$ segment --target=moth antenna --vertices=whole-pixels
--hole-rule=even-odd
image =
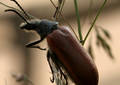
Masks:
[[[9,12],[10,11],[15,13],[20,17],[28,24],[30,23],[17,11],[13,9],[8,9],[6,10],[5,11],[5,12]]]
[[[28,19],[30,19],[30,17],[25,11],[19,3],[15,0],[10,0],[12,1],[20,8]]]
[[[0,4],[11,9],[18,10],[16,11],[22,12],[20,10],[11,6],[5,4],[1,2],[0,3]]]

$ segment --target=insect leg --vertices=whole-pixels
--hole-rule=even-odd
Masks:
[[[47,60],[49,64],[52,74],[52,79],[50,79],[53,84],[54,82],[54,72],[52,68],[52,66],[50,62],[50,52],[48,50],[47,55]]]
[[[65,81],[66,84],[64,85],[68,85],[68,82],[67,77],[62,70],[59,60],[57,59],[57,55],[54,53],[50,53],[49,51],[49,55],[50,55],[53,62],[54,62],[55,66],[60,72],[60,77],[62,81],[62,77],[64,77]],[[54,76],[54,75],[53,74],[53,76]]]
[[[41,50],[46,50],[46,48],[42,48],[39,46],[34,46],[39,43],[44,39],[40,39],[40,40],[35,41],[26,45],[27,48],[37,48]]]
[[[66,83],[65,85],[68,85],[68,82],[67,77],[62,70],[58,64],[56,63],[58,69],[59,69],[61,76],[61,80],[63,75],[64,78]]]

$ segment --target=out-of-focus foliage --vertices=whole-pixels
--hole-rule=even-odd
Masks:
[[[96,34],[95,38],[96,36],[96,42],[95,40],[96,44],[97,47],[102,47],[103,49],[108,55],[111,59],[115,59],[114,58],[111,47],[108,42],[108,40],[111,40],[111,36],[108,30],[107,30],[101,26],[99,26],[95,24],[93,27],[95,31],[94,31]],[[93,47],[91,43],[91,39],[88,46],[88,51],[92,58],[93,58],[96,56],[92,53],[95,53],[92,51],[94,51]],[[89,13],[91,9],[92,9],[93,1],[94,0],[91,0],[91,2],[89,8]],[[90,23],[91,23],[91,19],[89,15],[88,13],[88,15],[90,19]]]
[[[102,47],[103,49],[108,55],[111,59],[115,59],[114,58],[111,47],[108,42],[110,41],[112,41],[111,40],[111,36],[109,32],[107,32],[109,31],[100,26],[95,25],[94,27],[95,29],[94,33],[95,31],[96,37],[95,35],[96,41],[95,40],[96,44],[97,47]],[[91,43],[91,39],[88,46],[88,51],[92,58],[94,58],[95,57],[93,53],[94,50],[92,44]],[[109,41],[108,41],[108,40],[109,40]]]

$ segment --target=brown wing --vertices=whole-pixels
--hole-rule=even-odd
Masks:
[[[59,60],[63,65],[68,73],[76,84],[79,85],[98,85],[98,72],[96,68],[95,64],[91,58],[76,39],[75,38],[68,28],[64,27],[58,27],[58,29],[54,31],[47,36],[47,40],[49,48],[55,53],[56,53],[57,56]]]

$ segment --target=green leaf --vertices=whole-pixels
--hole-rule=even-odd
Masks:
[[[106,38],[111,39],[111,36],[109,32],[107,31],[109,30],[107,30],[101,26],[97,25],[95,25],[96,30],[97,29],[101,29],[101,30],[105,36]]]
[[[94,56],[93,49],[91,43],[88,45],[88,52],[92,58],[92,59],[96,58]]]
[[[105,38],[102,38],[98,33],[97,38],[99,40],[100,44],[109,56],[111,59],[114,59],[114,57],[111,50],[110,45],[103,39]]]
[[[79,37],[81,42],[82,41],[83,41],[81,29],[80,17],[78,5],[78,0],[74,0],[74,6],[77,19],[78,31]]]
[[[105,29],[103,28],[101,29],[105,36],[109,39],[111,39],[110,33]]]
[[[96,36],[97,36],[96,42],[96,46],[99,47],[100,47],[100,41],[98,36],[100,35],[97,25],[93,26],[95,27]]]
[[[97,38],[96,42],[96,46],[99,47],[100,47],[100,42]]]

